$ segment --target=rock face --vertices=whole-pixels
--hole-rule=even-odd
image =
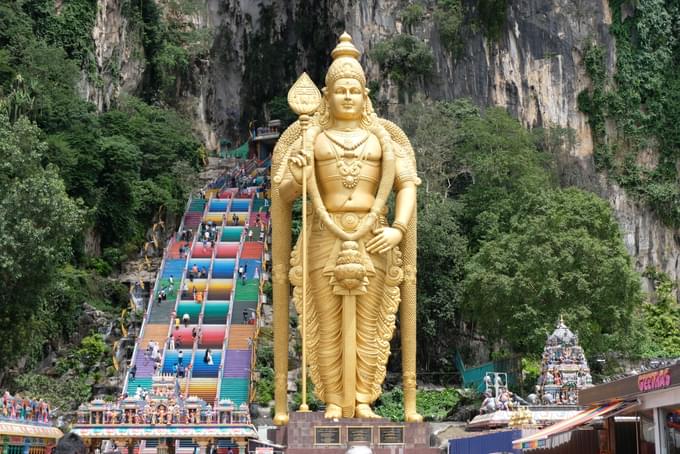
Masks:
[[[647,207],[631,199],[622,188],[615,184],[610,182],[603,176],[599,176],[600,184],[600,195],[609,201],[621,228],[625,245],[631,255],[637,270],[642,271],[650,267],[664,272],[673,279],[677,286],[680,282],[680,231],[664,227],[660,219]],[[654,290],[654,282],[643,277],[643,289],[649,292]]]
[[[96,105],[98,111],[106,110],[121,93],[134,93],[139,86],[144,70],[144,51],[140,41],[140,33],[135,34],[123,12],[124,0],[97,0],[97,13],[94,27],[92,33],[95,48],[96,82],[84,74],[80,84],[80,91],[82,96]]]
[[[680,233],[666,228],[649,209],[632,201],[622,190],[596,174],[592,164],[593,140],[586,116],[577,108],[577,95],[590,84],[582,63],[583,51],[594,39],[604,50],[606,65],[611,75],[615,64],[615,44],[608,31],[611,18],[607,0],[520,0],[508,2],[507,20],[497,40],[490,41],[473,23],[475,1],[465,0],[466,19],[463,48],[455,57],[442,47],[433,17],[435,0],[426,0],[423,20],[412,32],[429,44],[435,56],[434,76],[420,84],[420,90],[431,99],[470,98],[480,105],[503,105],[527,127],[558,127],[574,129],[576,139],[569,152],[573,163],[584,173],[578,180],[590,182],[582,186],[594,191],[610,201],[622,228],[627,247],[640,271],[650,265],[664,270],[677,282],[679,277]],[[213,41],[210,60],[194,62],[190,85],[183,93],[182,105],[194,120],[194,125],[209,149],[217,148],[220,137],[228,137],[238,144],[239,132],[250,118],[249,109],[262,109],[252,101],[281,93],[305,69],[319,85],[328,62],[328,55],[340,33],[347,29],[360,51],[369,80],[381,80],[380,92],[392,106],[398,101],[396,86],[381,77],[377,64],[368,57],[368,51],[378,42],[403,30],[399,18],[404,2],[397,0],[265,0],[258,2],[243,0],[207,0],[191,21],[212,31]],[[87,97],[103,108],[119,93],[133,92],[139,84],[144,67],[139,53],[141,46],[132,39],[121,11],[122,0],[98,0],[99,12],[94,32],[98,69],[104,82],[101,87],[88,89]],[[295,61],[295,72],[285,72],[276,57]],[[273,81],[266,87],[255,82],[254,72]],[[280,50],[268,55],[262,52],[262,41]],[[111,76],[110,62],[118,59],[120,71]]]

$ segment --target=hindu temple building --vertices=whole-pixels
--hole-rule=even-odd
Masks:
[[[580,390],[592,386],[592,379],[589,367],[583,349],[579,344],[577,335],[570,330],[565,324],[561,316],[559,321],[554,331],[548,337],[542,356],[542,365],[541,374],[538,380],[537,390],[541,401],[544,405],[576,405],[578,401],[578,394]]]
[[[17,395],[13,396],[5,391],[0,397],[0,452],[4,454],[50,454],[58,441],[63,435],[61,431],[52,425],[52,416],[49,404],[43,400],[31,399]]]

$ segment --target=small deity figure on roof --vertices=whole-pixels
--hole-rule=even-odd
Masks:
[[[555,385],[562,385],[562,380],[560,372],[557,370],[555,370],[554,375],[554,381]]]
[[[165,405],[161,404],[157,406],[158,423],[161,424],[167,424],[169,423],[167,417],[167,409]]]
[[[545,379],[545,384],[550,385],[554,384],[554,375],[552,374],[552,370],[550,370],[546,372]]]

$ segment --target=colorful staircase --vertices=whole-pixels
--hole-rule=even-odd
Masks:
[[[174,374],[179,360],[178,353],[183,352],[182,364],[186,369],[185,378],[180,379],[180,392],[187,396],[197,396],[214,406],[219,399],[231,399],[237,406],[249,400],[252,352],[256,327],[253,315],[259,301],[260,283],[254,276],[262,273],[263,242],[259,241],[259,229],[267,226],[269,219],[264,200],[237,196],[238,189],[216,187],[207,192],[209,199],[194,198],[189,201],[180,230],[192,230],[194,238],[191,242],[174,241],[168,246],[141,331],[141,338],[133,355],[133,362],[137,367],[136,378],[126,380],[126,393],[135,394],[138,388],[150,389],[154,372],[154,361],[145,354],[149,341],[154,340],[159,343],[162,360],[159,373]],[[201,222],[211,222],[218,227],[214,243],[202,241]],[[239,266],[248,266],[245,281],[237,279]],[[158,305],[157,297],[162,289],[168,297]],[[211,351],[212,365],[205,361],[206,349]],[[180,258],[179,247],[187,246],[185,257]],[[175,349],[169,349],[169,335],[174,339]],[[248,230],[253,230],[253,241],[248,241]],[[186,313],[189,319],[186,325],[182,319]],[[243,316],[243,311],[248,311],[248,317]],[[145,450],[152,447],[147,443]]]

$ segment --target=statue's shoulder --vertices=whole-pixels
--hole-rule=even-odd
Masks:
[[[420,178],[417,175],[417,168],[414,151],[409,139],[401,128],[392,122],[382,118],[377,118],[378,122],[387,132],[395,145],[393,148],[397,163],[398,172],[397,179],[402,181],[411,180],[418,186],[421,182]]]
[[[282,164],[287,162],[293,144],[301,138],[301,129],[299,121],[295,121],[281,134],[274,148],[272,156],[272,164],[271,173],[274,177],[274,184],[280,184],[285,168]]]
[[[402,129],[394,123],[384,118],[377,118],[379,123],[388,133],[394,143],[398,145],[395,149],[395,155],[400,158],[410,158],[415,159],[413,148],[408,138]]]

